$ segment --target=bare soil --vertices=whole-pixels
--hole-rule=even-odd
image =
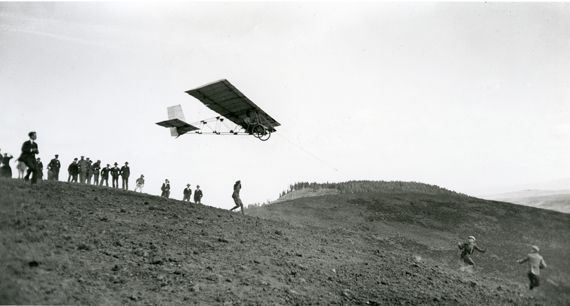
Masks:
[[[450,204],[438,197],[408,194],[335,195],[295,200],[247,211],[247,215],[128,191],[59,182],[42,182],[34,187],[20,180],[0,179],[0,304],[21,304],[154,305],[159,304],[266,305],[350,304],[363,305],[495,305],[569,304],[567,266],[562,253],[568,254],[568,216],[535,209],[486,201]],[[525,267],[512,265],[516,256],[524,254],[524,243],[543,238],[544,256],[552,268],[546,272],[541,290],[531,294],[526,290]],[[459,270],[454,246],[459,238],[473,232],[490,251],[475,257],[480,267],[472,274]],[[512,237],[491,243],[506,231],[514,233]]]

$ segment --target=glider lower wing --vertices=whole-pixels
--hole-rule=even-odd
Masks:
[[[168,128],[176,129],[175,130],[176,134],[172,135],[174,136],[178,136],[188,132],[198,130],[200,129],[179,119],[168,119],[170,120],[162,121],[155,124]]]

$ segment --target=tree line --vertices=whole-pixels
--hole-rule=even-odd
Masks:
[[[290,185],[289,188],[283,191],[279,195],[279,199],[292,192],[304,189],[312,189],[312,191],[317,191],[323,189],[334,189],[343,194],[352,193],[381,192],[392,192],[413,193],[436,194],[453,194],[462,195],[453,191],[434,185],[416,182],[390,181],[367,181],[362,180],[358,181],[352,181],[336,183],[298,182]]]

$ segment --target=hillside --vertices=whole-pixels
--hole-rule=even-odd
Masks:
[[[19,180],[0,180],[0,304],[178,304],[261,305],[294,304],[441,305],[568,304],[568,266],[562,261],[568,252],[568,215],[489,201],[455,202],[457,195],[393,194],[341,194],[294,200],[247,211],[252,217],[200,205],[196,206],[148,195],[105,188],[47,181],[33,187]],[[551,268],[545,275],[559,286],[544,282],[544,290],[531,294],[525,289],[524,268],[510,264],[514,257],[525,252],[524,244],[540,238]],[[472,274],[458,271],[454,245],[459,237],[474,233],[490,252],[474,257],[482,269]],[[534,233],[524,230],[531,217],[541,220]],[[512,237],[497,238],[512,232]]]
[[[477,253],[474,258],[478,265],[475,275],[495,279],[500,279],[517,284],[523,293],[527,282],[524,267],[517,265],[515,260],[525,254],[530,244],[539,244],[549,265],[543,276],[543,284],[539,293],[532,292],[536,298],[544,298],[551,304],[568,304],[570,300],[570,266],[566,262],[570,249],[570,215],[552,211],[469,197],[451,192],[434,194],[388,191],[382,192],[366,192],[307,198],[248,209],[248,214],[268,219],[286,221],[292,224],[313,228],[326,228],[332,233],[340,230],[358,234],[364,243],[381,244],[391,250],[401,250],[432,261],[437,265],[455,271],[460,267],[456,243],[469,235],[478,236],[478,243],[489,250],[484,254]]]
[[[502,201],[522,205],[552,210],[566,213],[570,213],[570,190],[522,190],[524,191],[513,192],[494,195],[483,197],[488,199]]]

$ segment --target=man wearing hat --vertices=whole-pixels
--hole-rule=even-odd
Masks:
[[[201,199],[203,195],[202,190],[201,191],[199,184],[198,186],[197,184],[196,189],[194,192],[194,202],[197,204],[201,204]]]
[[[482,249],[477,246],[475,237],[473,236],[469,236],[466,242],[462,243],[458,243],[458,246],[461,251],[461,258],[466,264],[470,266],[474,266],[476,264],[475,263],[471,257],[471,256],[474,252],[476,250],[483,253],[487,251],[483,249]]]
[[[86,182],[87,176],[88,162],[89,161],[85,160],[84,156],[81,156],[80,160],[78,161],[79,173],[79,182],[83,184]]]
[[[141,175],[136,181],[136,186],[134,191],[136,192],[138,189],[142,194],[142,190],[144,186],[144,176],[142,173]]]
[[[118,163],[116,161],[114,164],[114,167],[110,169],[110,171],[112,178],[112,187],[115,188],[119,188],[118,179],[119,176],[121,171],[120,170],[118,167]]]
[[[24,142],[21,149],[21,154],[18,160],[24,163],[28,168],[27,172],[24,178],[25,181],[30,180],[30,174],[31,176],[31,184],[35,184],[37,181],[39,172],[38,172],[35,155],[39,153],[38,144],[34,141],[37,139],[37,135],[35,131],[30,131],[28,135],[30,139]]]
[[[529,254],[524,258],[517,261],[520,264],[527,262],[529,263],[529,268],[528,277],[530,282],[529,289],[531,290],[536,287],[540,286],[540,281],[539,277],[540,273],[540,270],[546,268],[547,266],[543,258],[539,253],[540,250],[538,246],[533,245]]]
[[[99,179],[101,167],[101,162],[102,161],[98,160],[96,162],[91,165],[91,172],[93,176],[93,184],[95,185],[99,185]]]
[[[58,181],[59,179],[59,173],[61,166],[60,162],[58,159],[58,154],[56,154],[54,158],[50,161],[47,167],[48,171],[48,180],[53,180]]]
[[[192,191],[190,187],[192,185],[188,184],[187,183],[187,187],[184,189],[183,194],[183,201],[185,201],[190,202],[190,198],[192,193]]]
[[[39,180],[43,180],[43,164],[40,158],[38,157],[36,160],[36,165],[38,174],[38,178]]]
[[[105,183],[106,187],[110,187],[108,185],[108,180],[110,169],[110,165],[108,164],[102,169],[101,170],[101,177],[100,186],[102,186],[105,181]]]
[[[170,192],[170,184],[168,179],[165,179],[165,181],[162,185],[161,188],[162,194],[161,192],[161,197],[169,198]]]
[[[122,189],[124,190],[128,190],[128,181],[130,174],[130,169],[128,165],[128,162],[125,162],[125,164],[120,170],[120,174],[122,178]]]
[[[86,183],[90,185],[91,183],[92,178],[93,174],[92,167],[93,161],[88,157],[86,158],[87,162],[87,166],[86,179]]]
[[[77,183],[78,176],[79,172],[78,158],[74,158],[74,160],[68,167],[68,174],[69,174],[68,178],[68,182],[72,182]]]

